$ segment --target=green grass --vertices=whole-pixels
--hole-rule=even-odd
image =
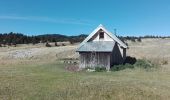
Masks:
[[[125,100],[164,100],[168,100],[170,97],[170,72],[157,70],[151,71],[147,71],[140,69],[126,69],[121,71],[111,72],[69,72],[64,69],[64,65],[62,63],[55,61],[57,62],[41,63],[20,64],[4,66],[0,65],[0,99],[5,100],[120,100],[118,99]]]

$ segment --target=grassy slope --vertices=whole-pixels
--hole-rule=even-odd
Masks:
[[[0,51],[0,99],[7,100],[53,100],[96,100],[109,100],[125,99],[129,100],[138,99],[145,100],[149,99],[156,100],[154,99],[163,100],[168,100],[170,97],[170,64],[164,66],[163,70],[150,71],[138,70],[140,69],[131,70],[129,69],[117,72],[99,73],[88,73],[84,72],[74,73],[68,72],[64,69],[64,65],[58,62],[54,61],[46,62],[56,58],[56,53],[58,57],[64,56],[65,57],[74,55],[74,47],[70,47],[53,48],[46,48],[42,47],[40,51],[34,57],[33,61],[21,59],[21,63],[14,59],[8,59],[7,51],[19,50],[26,47],[20,47],[18,48],[14,48],[7,50],[7,48],[1,48]],[[169,53],[170,47],[170,39],[164,39],[159,40],[153,39],[142,40],[142,43],[129,43],[130,49],[127,50],[127,54],[138,58],[150,58],[159,62],[163,59],[170,61],[170,57]],[[67,48],[71,51],[63,55],[62,50],[67,50]],[[36,58],[40,58],[38,62]],[[32,49],[34,47],[27,47]],[[47,61],[43,58],[49,59]]]
[[[156,100],[156,99],[161,100],[165,100],[170,98],[170,73],[165,71],[163,72],[159,70],[155,71],[149,71],[149,72],[142,70],[137,69],[133,70],[129,69],[117,72],[101,72],[103,73],[95,72],[94,73],[82,72],[75,73],[64,71],[64,65],[58,62],[50,62],[48,63],[39,63],[21,64],[11,65],[4,66],[0,65],[0,99],[25,100],[110,100],[115,100],[119,99],[123,100],[125,99],[129,100],[138,99],[145,100],[149,99]]]

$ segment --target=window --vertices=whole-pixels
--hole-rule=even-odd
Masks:
[[[104,32],[100,32],[99,37],[99,39],[104,39]]]

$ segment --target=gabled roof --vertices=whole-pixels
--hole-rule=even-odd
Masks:
[[[115,43],[114,41],[95,41],[91,42],[88,42],[83,45],[79,48],[76,50],[79,52],[112,52],[114,47]]]
[[[79,48],[91,39],[93,35],[94,36],[100,29],[103,30],[107,35],[108,33],[108,37],[109,36],[114,40],[121,46],[124,48],[127,48],[127,45],[124,43],[113,34],[107,30],[106,30],[104,26],[100,24],[87,38],[79,45]]]

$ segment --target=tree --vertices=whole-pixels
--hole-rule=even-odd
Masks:
[[[137,39],[138,42],[142,42],[141,38],[140,37],[138,38]]]
[[[32,37],[32,44],[35,45],[36,41],[35,37],[33,35]]]
[[[57,42],[55,42],[55,46],[59,46]]]
[[[132,43],[133,42],[136,42],[135,38],[131,38]]]
[[[47,41],[46,43],[46,47],[51,47],[51,46]]]

